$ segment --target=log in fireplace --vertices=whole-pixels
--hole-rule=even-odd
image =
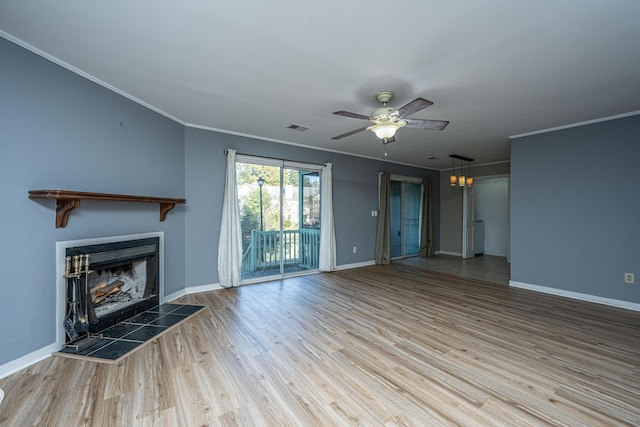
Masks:
[[[63,324],[66,335],[66,346],[83,338],[101,331],[115,324],[132,317],[159,304],[160,300],[160,250],[161,244],[159,236],[138,239],[86,244],[66,247],[64,255],[65,309]]]

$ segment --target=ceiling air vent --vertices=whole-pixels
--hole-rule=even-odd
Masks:
[[[302,132],[307,130],[309,129],[308,127],[292,124],[286,127],[289,129],[300,131]]]

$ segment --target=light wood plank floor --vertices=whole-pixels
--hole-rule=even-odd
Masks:
[[[373,266],[325,274],[311,275],[226,290],[187,295],[180,303],[209,304],[209,308],[117,364],[110,365],[60,358],[49,358],[0,381],[6,394],[0,410],[1,426],[335,426],[435,426],[442,425],[491,426],[554,425],[561,426],[640,425],[640,313],[536,293],[472,279],[464,279],[403,264],[387,267]]]
[[[494,256],[490,255],[479,255],[473,258],[463,259],[459,256],[439,254],[428,258],[413,257],[395,261],[397,263],[413,265],[430,270],[452,274],[458,276],[481,280],[508,285],[510,277],[510,266],[505,257]]]

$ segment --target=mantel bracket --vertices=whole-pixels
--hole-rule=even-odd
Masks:
[[[171,203],[161,202],[160,205],[160,221],[164,221],[168,212],[174,208],[176,203]]]
[[[67,224],[71,212],[80,205],[81,199],[58,199],[56,202],[56,217],[55,224],[56,228],[64,228]]]

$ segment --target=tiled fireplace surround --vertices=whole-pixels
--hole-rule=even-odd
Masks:
[[[97,247],[110,247],[121,242],[127,245],[132,244],[136,241],[150,241],[157,242],[158,260],[157,277],[153,278],[156,282],[155,297],[144,302],[146,306],[136,312],[127,314],[131,307],[116,311],[131,317],[148,309],[153,309],[157,311],[165,311],[176,308],[168,305],[159,310],[158,305],[164,304],[164,236],[162,232],[121,236],[114,236],[80,240],[57,242],[56,247],[56,326],[56,342],[59,348],[63,348],[69,341],[69,337],[64,328],[64,323],[69,311],[69,306],[67,302],[67,296],[69,267],[73,275],[75,265],[72,258],[70,267],[66,258],[70,248],[99,246]],[[92,264],[97,265],[89,256],[89,270]],[[99,255],[94,255],[95,261],[99,261]],[[112,326],[113,321],[109,319],[109,324],[104,326]],[[93,329],[97,326],[91,325],[92,333]],[[112,317],[113,313],[106,316]],[[78,283],[82,283],[81,279]]]

